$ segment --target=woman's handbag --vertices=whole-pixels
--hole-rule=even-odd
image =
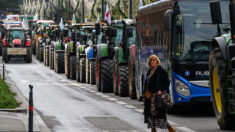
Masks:
[[[157,116],[159,112],[159,111],[166,110],[164,109],[172,107],[171,96],[166,92],[161,93],[163,94],[154,94],[154,96],[151,101],[152,101],[151,104],[151,111],[150,109],[152,116]]]

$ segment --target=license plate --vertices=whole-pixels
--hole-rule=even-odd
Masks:
[[[26,55],[26,48],[8,48],[7,50],[7,54],[10,55]]]

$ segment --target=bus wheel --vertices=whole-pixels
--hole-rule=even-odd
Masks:
[[[217,119],[217,123],[218,123],[221,129],[228,130],[235,129],[234,122],[235,120],[234,115],[233,115],[228,112],[228,108],[227,103],[225,103],[228,98],[229,97],[225,94],[228,93],[224,90],[228,89],[226,87],[226,71],[224,65],[226,63],[224,59],[223,58],[221,51],[219,48],[217,48],[210,52],[209,64],[210,80],[211,90],[213,101],[213,105],[215,113]]]

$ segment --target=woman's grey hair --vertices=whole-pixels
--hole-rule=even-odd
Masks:
[[[161,62],[158,56],[154,55],[152,55],[148,58],[147,63],[150,68],[150,60],[153,58],[157,60],[157,66],[161,65]]]

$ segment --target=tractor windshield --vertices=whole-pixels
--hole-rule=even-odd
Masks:
[[[115,38],[115,42],[116,46],[119,46],[122,42],[122,37],[123,31],[122,27],[118,27],[117,30],[117,36]]]
[[[192,0],[190,1],[186,0],[182,0],[177,2],[176,7],[176,14],[174,15],[173,34],[172,57],[173,60],[182,61],[208,61],[209,59],[209,55],[211,48],[211,40],[215,37],[220,35],[217,31],[217,25],[212,24],[209,1],[205,0]],[[223,24],[220,24],[220,26],[222,34],[224,33],[223,29],[229,26],[229,12],[228,14],[229,1],[221,0],[220,2],[223,19]]]
[[[10,43],[11,46],[13,44],[13,40],[17,39],[21,40],[22,44],[24,43],[25,39],[25,35],[23,30],[14,30],[10,31],[9,37]]]

